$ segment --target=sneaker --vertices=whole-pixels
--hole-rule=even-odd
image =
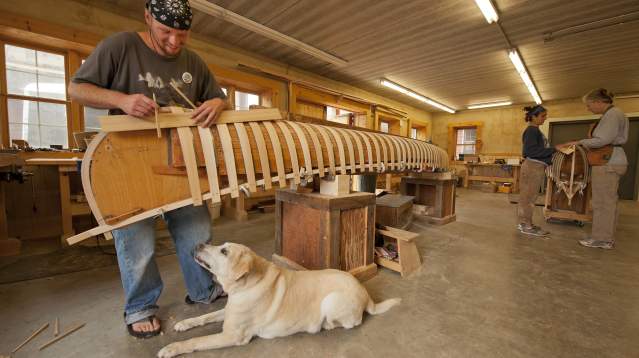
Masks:
[[[537,226],[533,225],[528,226],[521,223],[518,227],[519,231],[524,234],[528,235],[541,237],[544,236],[548,236],[550,233]]]
[[[585,240],[581,240],[580,239],[579,244],[586,247],[596,248],[607,249],[613,249],[614,247],[614,242],[609,241],[595,240],[591,239],[587,239]]]

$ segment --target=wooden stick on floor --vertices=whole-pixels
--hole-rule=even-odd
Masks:
[[[56,338],[59,334],[59,319],[57,316],[54,323],[54,335]]]
[[[158,112],[158,108],[157,107],[154,109],[155,121],[157,133],[157,137],[160,138],[161,138],[161,130],[159,122]],[[153,93],[153,100],[156,104],[157,106],[157,102],[155,93]]]
[[[49,326],[49,323],[45,323],[45,324],[33,333],[23,342],[12,351],[13,354],[29,342]]]
[[[57,337],[53,339],[52,339],[39,347],[39,350],[42,350],[47,347],[60,340],[74,332],[80,329],[84,326],[85,326],[85,322],[71,329]]]

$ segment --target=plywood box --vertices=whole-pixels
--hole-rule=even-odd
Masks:
[[[402,229],[407,227],[410,224],[412,216],[413,201],[414,197],[395,194],[389,194],[376,198],[376,224],[383,226],[388,226]]]
[[[409,195],[415,197],[414,202],[416,204],[429,206],[434,208],[431,215],[426,216],[430,223],[437,224],[445,224],[456,220],[455,207],[455,185],[456,179],[434,179],[415,177],[402,177],[400,189],[402,195]]]
[[[375,195],[371,193],[353,193],[341,196],[329,196],[316,193],[298,193],[289,189],[276,190],[276,245],[275,250],[276,254],[284,257],[308,269],[321,269],[330,268],[353,272],[376,270],[374,262],[374,245]]]

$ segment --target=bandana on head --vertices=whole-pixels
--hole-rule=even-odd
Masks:
[[[188,0],[147,0],[146,6],[152,17],[157,21],[172,28],[180,30],[190,30],[193,15]]]

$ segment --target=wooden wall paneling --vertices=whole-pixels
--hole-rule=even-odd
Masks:
[[[293,140],[292,134],[284,122],[285,121],[277,121],[276,123],[282,131],[290,156],[294,178],[294,183],[299,185],[300,179],[299,164],[297,154],[297,149]]]
[[[238,179],[236,170],[235,159],[230,133],[227,124],[218,124],[217,127],[218,134],[221,142],[224,159],[229,186],[231,190],[231,197],[236,199],[239,195]]]
[[[255,169],[251,149],[251,145],[248,136],[244,123],[236,123],[234,124],[240,143],[242,155],[244,162],[244,167],[247,178],[249,188],[250,192],[257,192]]]
[[[77,102],[72,101],[71,102],[67,92],[67,101],[69,101],[67,106],[68,110],[68,127],[69,131],[68,135],[69,139],[69,147],[77,147],[72,133],[85,131],[83,107]],[[67,86],[70,81],[72,76],[80,67],[82,59],[79,53],[71,50],[67,54],[66,58]]]
[[[337,132],[334,127],[327,126],[323,126],[324,129],[325,127],[332,136],[337,145],[338,149],[338,153],[340,161],[340,170],[341,174],[346,174],[346,163],[344,148],[342,141],[337,133]]]
[[[291,121],[286,122],[292,127],[298,138],[302,149],[305,166],[306,174],[311,176],[313,172],[313,166],[311,158],[310,150],[308,142],[306,136],[303,131],[301,127],[296,123]]]
[[[213,138],[212,133],[210,128],[203,128],[198,126],[197,128],[199,133],[201,143],[203,151],[207,175],[207,180],[208,178],[212,202],[217,203],[221,202],[217,168],[217,163]]]
[[[7,86],[6,71],[5,60],[4,62],[5,54],[5,43],[0,40],[0,147],[10,147],[10,140],[8,120]]]
[[[326,170],[323,157],[323,152],[322,147],[315,131],[313,131],[312,127],[304,123],[299,123],[299,125],[303,127],[307,132],[311,138],[315,152],[316,161],[318,166],[319,174],[320,179],[325,176]]]
[[[255,122],[249,122],[250,127],[256,143],[257,144],[260,161],[261,170],[264,182],[264,187],[266,191],[272,188],[272,182],[270,166],[268,152],[265,142],[263,134],[259,124]]]
[[[286,187],[286,174],[285,170],[281,144],[278,137],[274,127],[271,122],[263,122],[264,126],[267,130],[269,136],[273,151],[275,155],[279,186],[282,188]]]
[[[186,166],[187,176],[192,197],[195,206],[202,205],[202,194],[199,181],[199,177],[196,160],[193,139],[193,135],[190,127],[181,127],[177,129]]]

